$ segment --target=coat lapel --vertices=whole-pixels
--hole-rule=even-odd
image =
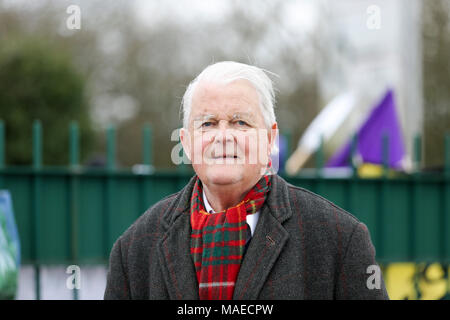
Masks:
[[[171,300],[187,299],[192,300],[199,299],[198,292],[198,286],[195,268],[190,252],[191,229],[190,222],[190,198],[196,177],[195,175],[185,187],[178,195],[174,201],[172,206],[166,209],[161,219],[161,224],[163,228],[167,230],[161,241],[158,244],[158,251],[159,259],[164,279]]]
[[[288,190],[286,182],[276,175],[272,176],[272,188],[264,206],[263,206],[257,226],[247,252],[242,262],[235,288],[233,299],[237,300],[248,299],[257,299],[261,290],[265,283],[267,278],[289,237],[289,234],[281,224],[292,215],[289,204],[288,197]]]
[[[238,300],[247,299],[257,299],[260,292],[274,264],[281,252],[288,238],[288,233],[276,219],[270,213],[269,207],[265,206],[262,211],[253,237],[251,241],[247,252],[242,262],[235,288],[233,299]]]
[[[159,254],[165,280],[170,299],[175,299],[179,300],[184,299],[195,300],[199,299],[197,279],[194,266],[190,252],[190,241],[191,231],[190,227],[189,210],[176,220],[159,245]]]

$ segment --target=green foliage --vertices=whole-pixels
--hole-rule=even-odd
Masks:
[[[0,119],[4,120],[5,125],[6,153],[6,165],[28,165],[32,163],[32,124],[35,119],[41,120],[43,131],[43,162],[47,165],[63,165],[69,163],[69,125],[72,120],[79,122],[82,155],[89,151],[92,144],[92,130],[88,112],[88,108],[85,90],[85,78],[72,66],[70,56],[61,49],[50,45],[44,42],[30,39],[15,40],[0,44]]]

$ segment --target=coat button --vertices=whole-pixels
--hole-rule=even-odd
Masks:
[[[266,235],[266,239],[270,242],[269,245],[271,246],[275,245],[275,241],[268,235]]]

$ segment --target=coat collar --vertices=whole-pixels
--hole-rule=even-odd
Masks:
[[[282,223],[292,215],[289,199],[288,184],[283,178],[275,174],[276,175],[272,175],[271,184],[271,190],[267,197],[265,205],[269,206],[271,213],[276,220]],[[178,192],[171,206],[166,211],[161,218],[161,222],[165,229],[169,229],[176,219],[183,214],[189,213],[190,205],[190,200],[197,176],[198,175],[194,175],[183,189]]]
[[[277,175],[273,175],[271,180],[272,186],[265,203],[262,208],[260,217],[253,237],[247,252],[242,262],[234,293],[234,299],[256,299],[269,273],[282,250],[288,238],[288,233],[281,224],[292,216],[287,182]],[[197,175],[193,175],[189,182],[176,196],[170,207],[162,214],[161,223],[167,231],[158,244],[158,252],[164,279],[171,299],[198,299],[198,287],[195,269],[190,252],[190,242],[191,230],[189,217],[190,213],[190,200]]]

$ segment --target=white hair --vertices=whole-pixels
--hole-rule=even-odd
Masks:
[[[183,124],[184,128],[188,128],[188,123],[192,105],[193,94],[199,82],[213,82],[227,84],[237,80],[244,79],[250,82],[257,92],[259,97],[259,105],[268,131],[276,120],[274,111],[275,101],[275,95],[271,79],[267,75],[268,71],[262,69],[257,67],[241,63],[230,61],[223,61],[208,66],[190,83],[184,95],[182,100]]]

